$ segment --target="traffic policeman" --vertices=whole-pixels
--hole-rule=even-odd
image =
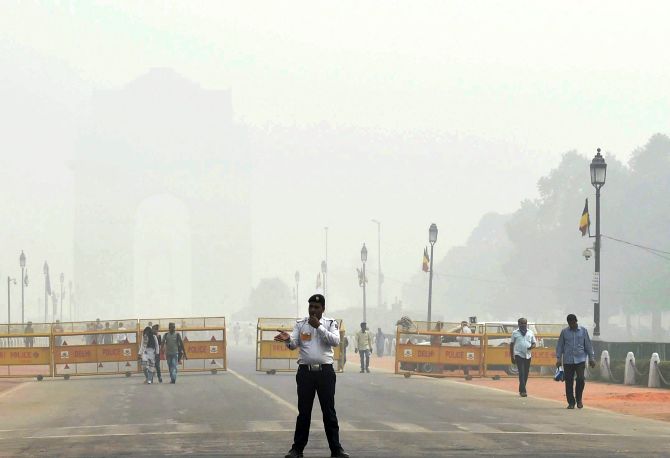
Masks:
[[[333,348],[340,344],[340,335],[336,320],[322,316],[325,309],[325,298],[318,293],[309,298],[309,317],[297,321],[291,334],[281,331],[273,340],[285,343],[290,350],[299,349],[298,370],[296,376],[299,413],[297,419],[293,445],[285,458],[296,458],[303,457],[303,451],[308,441],[312,410],[315,394],[318,394],[323,415],[324,427],[332,457],[349,457],[339,442],[339,428],[334,402],[336,375],[333,366]]]

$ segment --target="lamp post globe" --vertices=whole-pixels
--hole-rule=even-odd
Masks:
[[[601,188],[605,183],[606,179],[606,175],[607,165],[601,153],[601,149],[598,147],[596,156],[593,159],[590,165],[591,182],[593,186],[597,189]]]
[[[436,243],[438,232],[438,231],[437,227],[435,223],[432,223],[429,229],[429,241],[431,245]]]
[[[361,249],[361,260],[364,264],[367,260],[367,258],[368,252],[365,243],[364,243]]]
[[[21,268],[25,268],[26,264],[26,257],[23,251],[22,250],[20,257],[20,266]]]

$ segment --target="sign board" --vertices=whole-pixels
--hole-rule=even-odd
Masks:
[[[599,272],[595,272],[593,273],[592,284],[592,302],[600,302],[600,274]]]

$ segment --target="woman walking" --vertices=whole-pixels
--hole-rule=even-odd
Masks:
[[[157,338],[153,332],[151,327],[147,326],[143,331],[142,341],[140,345],[138,356],[141,360],[141,364],[145,377],[145,384],[152,384],[156,361],[159,354],[159,346]]]

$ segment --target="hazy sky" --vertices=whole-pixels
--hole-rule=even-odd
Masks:
[[[484,212],[513,212],[523,198],[536,196],[536,180],[557,164],[560,154],[573,148],[590,157],[599,145],[623,160],[655,132],[667,132],[670,118],[669,5],[665,2],[393,2],[386,1],[346,2],[90,2],[5,2],[0,3],[0,146],[3,205],[8,224],[3,225],[0,275],[15,274],[19,251],[25,248],[34,280],[41,278],[41,265],[47,257],[57,271],[71,272],[73,184],[68,164],[91,91],[122,86],[154,67],[168,67],[209,89],[230,89],[236,121],[256,128],[328,126],[333,129],[366,129],[373,133],[419,137],[418,146],[439,137],[446,151],[372,151],[364,158],[329,151],[288,153],[280,158],[265,158],[254,168],[252,202],[254,279],[276,275],[290,283],[297,268],[311,284],[323,255],[323,226],[330,226],[330,259],[334,284],[355,280],[354,270],[361,242],[376,247],[375,218],[382,220],[384,262],[389,298],[400,292],[401,282],[417,271],[431,221],[440,227],[439,249],[443,255],[450,246],[463,243]]]

